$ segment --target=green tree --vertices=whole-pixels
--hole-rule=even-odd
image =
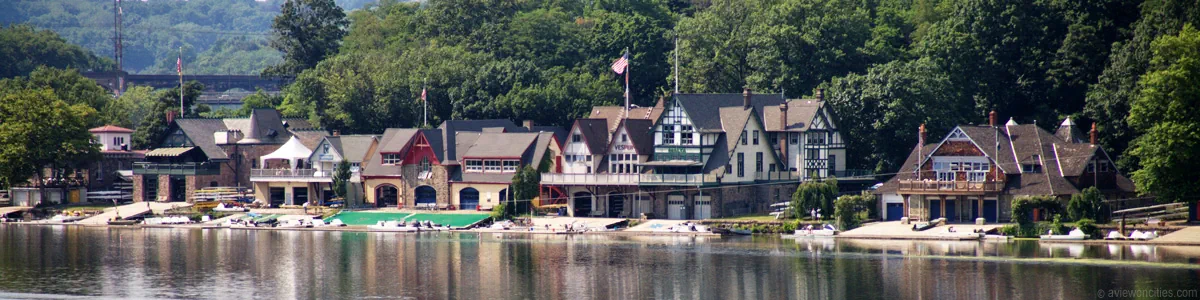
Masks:
[[[1090,219],[1102,223],[1107,223],[1109,220],[1109,210],[1108,205],[1103,202],[1103,197],[1099,190],[1094,187],[1089,187],[1078,193],[1073,195],[1068,203],[1067,210],[1070,219],[1077,221],[1085,219]]]
[[[834,205],[834,215],[838,228],[843,231],[852,229],[857,227],[865,220],[869,218],[869,213],[872,207],[878,204],[873,195],[867,192],[857,195],[846,195],[836,198]]]
[[[97,57],[87,50],[79,46],[69,43],[57,34],[49,30],[37,30],[28,25],[13,25],[0,27],[0,78],[8,78],[28,75],[36,69],[43,66],[53,68],[64,69],[71,68],[89,71],[102,71],[111,69],[115,66],[112,61]]]
[[[336,196],[343,199],[342,201],[346,201],[345,198],[348,193],[348,183],[351,176],[350,163],[343,159],[338,165],[334,174],[332,187]]]
[[[171,132],[167,131],[171,124],[167,122],[167,115],[170,111],[175,114],[176,118],[180,118],[180,91],[178,87],[166,90],[159,91],[156,96],[156,101],[137,127],[132,137],[133,147],[137,149],[148,149],[156,147]],[[184,112],[183,117],[192,117],[196,116],[191,108],[203,89],[203,85],[195,81],[185,82],[184,89]]]
[[[100,111],[100,118],[102,123],[114,125],[127,128],[134,128],[140,124],[143,118],[149,114],[156,101],[155,95],[152,87],[146,86],[128,86],[124,93],[118,98],[109,101]]]
[[[95,110],[83,104],[71,105],[57,98],[56,93],[47,87],[32,88],[22,87],[14,88],[4,87],[0,97],[0,177],[7,181],[7,186],[32,178],[37,182],[41,182],[41,168],[46,167],[54,168],[77,167],[86,163],[99,159],[99,150],[92,142],[93,136],[89,133],[87,120],[93,117]]]
[[[265,69],[263,74],[284,75],[297,75],[302,71],[316,66],[318,62],[336,53],[342,38],[346,33],[348,21],[342,8],[337,6],[333,0],[287,0],[282,6],[280,15],[275,17],[272,27],[273,38],[270,44],[284,54],[283,62]]]
[[[1194,171],[1200,168],[1200,110],[1195,109],[1200,106],[1200,32],[1193,25],[1186,25],[1178,35],[1163,36],[1152,43],[1153,55],[1150,65],[1155,71],[1144,74],[1139,82],[1140,92],[1132,104],[1132,109],[1128,118],[1129,125],[1141,135],[1134,140],[1127,154],[1138,160],[1140,169],[1133,172],[1132,178],[1141,193],[1156,196],[1160,201],[1171,202],[1192,201],[1200,189],[1200,176]]]
[[[793,210],[793,216],[799,219],[809,215],[812,210],[817,209],[823,218],[828,217],[834,212],[833,202],[837,197],[838,193],[837,182],[836,178],[823,181],[811,181],[800,184],[795,192],[793,193],[791,206]]]
[[[527,211],[531,200],[539,196],[540,173],[535,169],[530,166],[525,166],[514,176],[510,186],[510,190],[512,194],[511,200],[520,202],[512,203],[509,206],[519,212],[523,211]]]
[[[0,80],[0,85],[9,85],[11,90],[18,86],[29,89],[47,88],[56,94],[56,98],[65,102],[69,105],[80,104],[90,107],[97,111],[102,110],[112,98],[112,94],[92,80],[82,76],[78,71],[71,69],[59,69],[42,66],[38,66],[26,77],[20,77]],[[99,114],[88,114],[87,126],[96,127],[102,125],[103,121]]]

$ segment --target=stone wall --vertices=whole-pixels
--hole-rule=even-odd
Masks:
[[[136,175],[136,174],[132,176],[133,183],[132,198],[134,202],[141,202],[146,200],[143,197],[143,188],[144,190],[143,181],[143,175]]]
[[[403,186],[399,187],[401,189],[399,202],[405,207],[412,207],[415,203],[415,189],[420,186],[425,185],[433,187],[437,193],[436,200],[438,205],[448,205],[452,204],[452,193],[449,181],[449,174],[452,168],[456,167],[434,165],[431,169],[432,175],[427,179],[423,180],[419,178],[420,166],[415,164],[401,166],[401,171]]]

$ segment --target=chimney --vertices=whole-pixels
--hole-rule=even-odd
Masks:
[[[924,123],[922,123],[919,128],[919,145],[922,146],[926,144],[927,134],[926,128]]]
[[[1094,146],[1097,144],[1097,126],[1095,122],[1093,122],[1090,132],[1090,144]]]
[[[989,114],[989,126],[995,127],[997,122],[997,116],[996,111],[992,110]]]
[[[787,161],[788,156],[789,158],[787,143],[788,136],[790,133],[786,131],[788,123],[787,118],[788,110],[788,106],[787,102],[779,104],[780,116],[780,131],[778,134],[778,142],[780,150],[780,155],[782,162],[786,167]]]
[[[338,130],[333,130],[332,132],[332,136],[336,137],[340,136],[340,131]]]
[[[532,132],[533,131],[534,123],[532,120],[524,120],[523,123],[523,127]]]
[[[166,113],[166,122],[169,126],[172,122],[173,123],[176,113],[176,112],[172,110],[168,110]]]
[[[752,94],[751,90],[747,87],[744,88],[743,97],[743,108],[746,109],[750,108],[751,104],[751,98]]]
[[[816,91],[815,97],[817,101],[822,101],[824,100],[824,96],[823,95],[824,89],[822,88],[818,88]]]

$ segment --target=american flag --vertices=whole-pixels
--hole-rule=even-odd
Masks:
[[[182,73],[182,60],[180,56],[177,61],[177,73],[181,75]]]
[[[426,101],[427,97],[426,89],[423,87],[420,98],[421,101]]]
[[[629,57],[628,51],[622,57],[615,61],[612,65],[612,70],[618,74],[623,74],[625,71],[629,64],[628,55]]]

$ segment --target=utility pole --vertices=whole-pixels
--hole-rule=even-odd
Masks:
[[[114,0],[114,29],[115,33],[114,40],[114,56],[116,64],[116,69],[118,78],[117,95],[120,96],[124,90],[124,74],[121,73],[123,69],[122,60],[122,55],[123,47],[122,43],[123,37],[123,11],[120,5],[121,4],[120,0]]]

